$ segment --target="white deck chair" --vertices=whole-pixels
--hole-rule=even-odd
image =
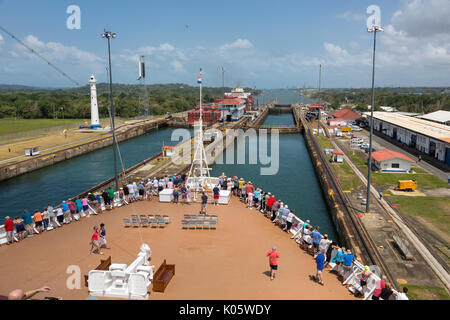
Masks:
[[[109,271],[103,270],[91,270],[88,274],[88,285],[89,293],[92,295],[103,295],[106,289],[111,285],[112,281],[111,277],[109,275]]]
[[[128,289],[130,296],[130,298],[139,299],[148,299],[148,284],[149,286],[148,276],[149,276],[147,272],[140,271],[140,272],[130,274],[128,282]]]

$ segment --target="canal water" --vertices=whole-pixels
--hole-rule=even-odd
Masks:
[[[88,189],[114,176],[113,161],[113,148],[109,146],[66,161],[0,182],[0,224],[5,220],[1,219],[8,215],[12,217],[21,215],[24,209],[31,210],[42,209],[49,204],[55,205]],[[148,158],[161,151],[163,144],[174,145],[178,142],[171,142],[171,134],[174,128],[163,128],[144,135],[119,143],[119,149],[126,169]],[[120,161],[118,159],[118,171],[121,167]]]
[[[270,166],[268,165],[261,165],[258,159],[258,164],[249,164],[249,144],[258,144],[257,138],[248,138],[245,145],[246,164],[237,164],[237,157],[238,151],[241,153],[245,151],[239,148],[236,142],[234,146],[234,152],[235,160],[234,164],[215,164],[211,171],[211,176],[219,176],[223,173],[229,177],[237,176],[253,183],[255,187],[260,187],[266,192],[270,192],[283,202],[288,205],[290,209],[294,209],[297,216],[304,221],[309,219],[313,225],[319,225],[321,228],[321,232],[328,234],[331,239],[336,239],[336,232],[332,221],[328,214],[328,210],[309,155],[304,138],[302,134],[279,134],[279,167],[278,172],[274,175],[261,175],[260,168]],[[270,122],[277,122],[282,119],[284,115],[269,115],[268,117]],[[266,149],[270,150],[270,146]]]

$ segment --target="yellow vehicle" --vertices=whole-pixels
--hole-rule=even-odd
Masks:
[[[399,179],[398,184],[396,189],[402,191],[412,191],[417,189],[417,184],[416,180],[400,180]]]
[[[351,132],[351,127],[346,127],[344,126],[340,128],[341,130],[341,132]]]

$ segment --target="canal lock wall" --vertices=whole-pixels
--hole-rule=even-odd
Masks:
[[[49,166],[108,146],[113,145],[112,136],[108,136],[89,142],[79,145],[74,146],[53,152],[53,153],[30,158],[19,162],[8,164],[0,168],[0,181],[6,180],[23,174]],[[160,127],[167,125],[167,119],[159,119],[154,121],[139,123],[123,130],[119,128],[116,133],[116,138],[118,142],[124,141],[144,134]]]

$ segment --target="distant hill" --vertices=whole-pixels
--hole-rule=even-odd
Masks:
[[[29,86],[15,85],[4,85],[0,84],[0,93],[13,92],[33,93],[38,92],[48,92],[52,94],[75,94],[86,95],[90,94],[90,86],[86,85],[81,87],[71,88],[42,88]],[[199,87],[196,87],[181,83],[175,83],[173,84],[156,84],[146,85],[146,88],[149,94],[155,93],[174,92],[182,94],[197,92]],[[143,91],[143,86],[136,84],[123,84],[113,83],[113,94],[116,95],[123,93],[128,94],[141,94]],[[109,83],[97,83],[97,91],[98,95],[109,93]],[[205,94],[211,93],[212,94],[218,94],[224,90],[220,87],[203,87]],[[255,90],[250,88],[244,88],[245,91],[250,92],[259,93],[259,90]],[[225,87],[225,91],[228,92],[233,88]]]

